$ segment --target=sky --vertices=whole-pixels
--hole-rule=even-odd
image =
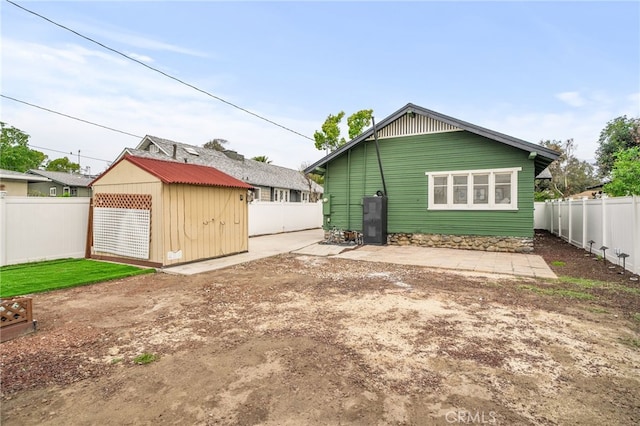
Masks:
[[[187,1],[11,1],[75,32],[69,31],[2,0],[0,4],[1,95],[120,131],[109,130],[5,98],[0,98],[0,120],[30,135],[29,146],[46,154],[50,160],[66,156],[94,174],[104,171],[126,147],[135,148],[146,134],[199,146],[214,138],[228,139],[227,147],[249,157],[265,155],[275,164],[295,169],[318,160],[325,154],[314,147],[313,137],[328,115],[373,108],[376,123],[409,103],[531,142],[574,139],[577,158],[593,163],[600,133],[609,121],[619,116],[640,117],[640,2],[406,1],[305,2]],[[125,57],[132,58],[186,83],[181,83]],[[105,48],[78,35],[92,39],[120,53]],[[341,133],[348,138],[345,117]]]

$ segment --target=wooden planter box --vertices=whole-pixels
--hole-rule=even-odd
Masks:
[[[2,300],[0,304],[0,342],[4,342],[23,335],[36,331],[37,322],[33,320],[32,298],[19,298],[21,299]]]

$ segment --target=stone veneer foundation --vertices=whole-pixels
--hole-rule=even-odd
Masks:
[[[462,249],[474,250],[494,252],[533,253],[533,238],[521,237],[477,236],[466,236],[431,234],[396,233],[387,235],[387,243],[390,245],[398,245],[403,246],[407,245],[427,247]]]

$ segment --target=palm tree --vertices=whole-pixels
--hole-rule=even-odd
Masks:
[[[267,156],[262,155],[260,156],[256,156],[251,158],[251,159],[256,161],[265,163],[269,164],[273,161],[269,160]]]

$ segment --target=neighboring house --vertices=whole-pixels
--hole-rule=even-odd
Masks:
[[[606,183],[601,183],[599,184],[587,187],[583,192],[569,196],[568,198],[572,199],[577,200],[585,198],[592,199],[601,199],[604,193],[603,188]]]
[[[304,172],[324,174],[324,230],[333,228],[363,232],[365,242],[381,239],[380,243],[405,244],[498,251],[531,251],[533,246],[534,180],[559,154],[553,150],[465,122],[412,104],[408,104],[377,124],[378,150],[372,128],[310,166]],[[382,201],[376,202],[376,193]]]
[[[30,174],[0,169],[0,196],[27,196],[29,193],[29,185],[38,183],[41,184],[51,182],[47,177],[35,176]]]
[[[118,158],[128,154],[139,157],[154,158],[208,166],[218,169],[252,186],[253,190],[253,200],[257,201],[290,202],[316,202],[321,196],[323,191],[322,186],[307,178],[299,171],[266,163],[248,159],[234,151],[218,151],[206,148],[182,143],[147,135],[142,140],[135,149],[126,148]]]
[[[248,251],[248,212],[247,193],[251,186],[211,167],[125,155],[91,183],[94,193],[93,200],[91,240],[92,244],[91,257],[99,259],[120,260],[130,263],[159,267],[224,256]]]
[[[35,169],[31,169],[28,173],[49,179],[48,182],[35,182],[29,184],[29,195],[53,196],[88,197],[92,196],[90,184],[95,177],[86,176],[74,173],[49,171]]]

